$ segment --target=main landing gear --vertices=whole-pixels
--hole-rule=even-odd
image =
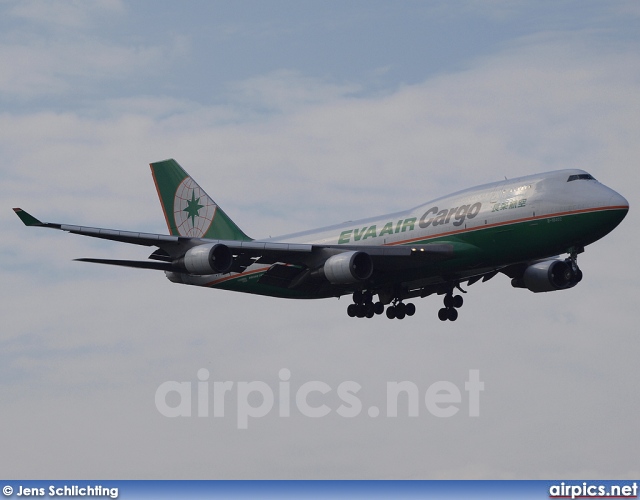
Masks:
[[[365,291],[364,292],[356,291],[353,295],[353,304],[348,305],[347,312],[350,317],[367,318],[373,318],[374,315],[381,315],[384,311],[384,305],[380,302],[373,303],[373,296],[371,292]]]
[[[355,291],[353,294],[353,304],[348,305],[347,312],[350,317],[367,318],[372,318],[376,315],[381,315],[385,310],[385,304],[389,304],[386,308],[386,316],[390,319],[403,319],[414,315],[416,311],[416,306],[412,303],[404,303],[397,293],[386,293],[383,291],[379,292],[380,301],[373,302],[373,293],[370,291]],[[443,290],[442,289],[436,290],[441,294],[446,290],[444,301],[444,307],[438,311],[438,318],[442,321],[456,321],[458,318],[458,309],[462,307],[464,301],[462,295],[454,295],[453,293],[456,288],[463,293],[467,293],[457,284],[449,284],[447,289]],[[424,297],[436,291],[423,293],[421,294],[414,292],[411,294],[403,294],[412,297],[422,296]]]
[[[347,313],[350,317],[367,318],[372,318],[376,315],[380,315],[385,311],[384,304],[380,301],[373,303],[373,294],[368,291],[356,291],[353,295],[353,299],[354,303],[349,305],[347,309]],[[386,308],[386,316],[390,319],[402,319],[408,316],[412,316],[416,313],[416,308],[414,304],[410,303],[405,304],[398,299],[394,299],[390,305]]]
[[[458,318],[458,313],[457,309],[461,308],[464,301],[462,295],[456,295],[454,296],[452,291],[449,291],[444,298],[444,307],[438,311],[438,318],[442,321],[456,321]]]
[[[395,305],[389,305],[386,310],[386,316],[390,319],[403,319],[407,316],[412,316],[416,313],[416,308],[413,303],[409,303],[405,304],[399,301],[395,301]]]

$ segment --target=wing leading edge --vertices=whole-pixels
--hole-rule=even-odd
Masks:
[[[462,249],[457,245],[454,253],[454,245],[450,243],[436,243],[407,246],[403,245],[393,246],[324,245],[260,241],[220,240],[137,232],[54,223],[43,222],[18,207],[13,209],[26,226],[50,228],[75,234],[131,244],[156,247],[161,249],[150,255],[150,259],[162,262],[83,258],[78,261],[157,270],[185,272],[184,268],[176,267],[175,262],[191,249],[201,245],[224,245],[233,253],[234,265],[228,272],[241,272],[252,264],[274,264],[281,263],[302,266],[306,268],[318,267],[328,258],[339,253],[359,251],[367,253],[371,258],[377,270],[397,269],[398,265],[409,264],[405,259],[411,259],[413,265],[422,265],[427,262],[434,262],[452,258]]]

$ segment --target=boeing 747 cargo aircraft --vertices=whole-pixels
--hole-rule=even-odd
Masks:
[[[562,170],[495,182],[457,192],[404,211],[273,238],[251,239],[231,219],[173,159],[151,164],[151,170],[170,235],[142,233],[54,223],[43,223],[20,208],[13,209],[25,225],[52,228],[82,235],[157,248],[146,261],[137,261],[84,258],[80,261],[164,271],[169,280],[176,283],[287,298],[310,299],[352,295],[353,301],[346,310],[350,317],[369,318],[386,312],[388,318],[402,319],[415,313],[415,305],[407,300],[436,294],[445,296],[437,317],[443,321],[455,321],[463,301],[463,288],[479,281],[486,281],[501,273],[511,278],[511,286],[537,292],[547,292],[571,288],[581,281],[582,273],[577,264],[577,256],[589,245],[612,231],[626,216],[630,205],[625,198],[581,170]]]

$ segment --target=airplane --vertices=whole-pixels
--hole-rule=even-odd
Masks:
[[[20,208],[13,209],[25,225],[50,228],[91,237],[157,248],[146,261],[82,258],[78,261],[164,271],[170,282],[284,298],[313,299],[352,295],[353,302],[346,308],[349,317],[370,318],[385,313],[389,319],[401,319],[416,314],[415,304],[406,300],[438,294],[445,296],[437,317],[442,321],[456,321],[464,297],[456,292],[468,293],[461,287],[487,281],[500,273],[510,277],[512,286],[538,293],[570,289],[581,281],[583,275],[577,264],[577,257],[587,246],[608,234],[623,220],[629,209],[628,200],[583,170],[573,169],[554,171],[495,182],[460,191],[403,211],[273,238],[253,239],[246,235],[174,159],[149,164],[170,235],[155,234],[42,222]]]

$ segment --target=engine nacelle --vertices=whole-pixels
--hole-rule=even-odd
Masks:
[[[366,253],[362,251],[345,252],[332,256],[326,260],[323,266],[322,271],[327,280],[333,284],[348,284],[366,280],[370,277],[373,271],[373,264],[370,256]]]
[[[223,274],[229,272],[233,264],[233,256],[231,251],[226,245],[217,243],[211,243],[197,246],[188,250],[183,257],[173,262],[177,267],[185,269],[189,274],[196,275]]]
[[[526,288],[533,292],[546,292],[560,290],[570,288],[576,285],[581,280],[581,271],[575,276],[570,261],[554,259],[535,263],[527,267],[524,272],[522,278],[514,278],[512,281],[512,286],[520,288]]]
[[[170,271],[165,271],[165,276],[166,274],[167,279],[173,283],[182,284],[196,284],[190,280],[194,277],[185,273]]]

